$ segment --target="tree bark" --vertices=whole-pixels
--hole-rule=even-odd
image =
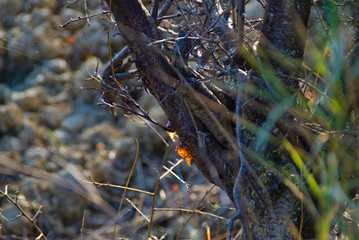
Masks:
[[[305,44],[307,37],[307,29],[312,1],[308,0],[269,0],[267,2],[263,25],[261,33],[262,33],[260,40],[260,47],[262,54],[268,66],[272,66],[275,72],[293,76],[298,76],[303,57]],[[292,93],[298,89],[298,82],[293,79],[285,79],[285,85]]]
[[[240,151],[237,144],[236,130],[233,126],[233,104],[235,96],[227,93],[223,90],[210,88],[200,81],[202,77],[194,71],[190,69],[181,61],[180,56],[176,54],[164,44],[154,42],[164,39],[158,30],[154,20],[139,0],[106,0],[116,20],[117,26],[128,46],[132,50],[137,69],[142,77],[144,85],[157,100],[183,143],[187,145],[192,152],[194,161],[201,173],[211,182],[223,189],[236,204],[236,198],[233,194],[233,189],[241,166]],[[293,174],[298,175],[294,166],[288,154],[278,150],[280,146],[273,144],[268,144],[261,154],[255,154],[257,137],[253,130],[246,127],[241,130],[244,134],[244,151],[249,164],[246,177],[243,181],[249,183],[250,188],[239,187],[245,207],[242,216],[250,231],[245,237],[249,239],[280,239],[283,233],[286,239],[291,239],[289,232],[286,226],[297,200],[293,194],[268,167],[262,165],[258,159],[269,159],[273,162],[281,165]],[[306,0],[294,0],[288,1],[268,0],[262,29],[262,33],[258,46],[259,57],[265,66],[271,66],[275,74],[290,75],[297,75],[303,56],[306,31],[312,1]],[[260,128],[267,123],[271,111],[277,107],[277,103],[264,100],[257,96],[247,95],[247,101],[242,105],[243,118]],[[288,137],[292,144],[296,144],[297,138],[297,131],[292,131],[294,124],[292,117],[283,111],[281,120],[276,121],[269,132],[279,139]],[[253,77],[239,69],[235,79],[255,85],[260,88],[266,85],[262,80],[253,81]],[[283,78],[283,85],[294,95],[299,83],[291,78]],[[250,200],[254,200],[254,206],[249,204]],[[292,64],[282,64],[288,61]],[[229,101],[223,101],[226,96]],[[257,77],[262,78],[260,72]]]

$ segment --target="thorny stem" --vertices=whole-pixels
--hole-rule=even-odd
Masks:
[[[38,226],[36,222],[35,222],[37,217],[41,212],[42,206],[41,206],[33,217],[31,217],[21,208],[17,202],[17,200],[13,200],[8,194],[8,187],[6,184],[5,189],[5,191],[0,190],[0,194],[1,194],[9,200],[21,213],[27,219],[32,223],[35,228],[40,234],[36,239],[38,240],[42,238],[46,240],[47,240],[46,236]]]
[[[139,113],[131,109],[126,107],[119,104],[111,104],[104,101],[102,101],[104,102],[97,105],[100,106],[104,106],[115,107],[120,108],[129,112],[140,117],[145,119],[161,128],[166,131],[170,132],[174,132],[174,130],[170,128],[166,127],[152,119],[147,113],[143,112],[144,113]]]
[[[71,19],[65,23],[61,25],[60,24],[60,28],[64,28],[68,26],[70,24],[74,22],[76,22],[80,20],[87,20],[88,22],[88,19],[98,16],[106,14],[108,14],[111,12],[109,11],[102,11],[102,12],[91,15],[87,15],[87,14],[86,12],[86,16],[83,17],[79,16],[75,19]]]
[[[140,112],[140,113],[125,106],[123,106],[119,104],[115,104],[107,102],[104,98],[104,96],[101,97],[102,103],[98,104],[98,106],[107,106],[111,109],[114,109],[115,107],[120,108],[140,117],[145,119],[161,128],[162,129],[169,132],[174,132],[174,130],[164,126],[161,124],[152,119],[132,97],[124,87],[118,82],[117,81],[117,86],[118,88],[113,87],[107,84],[105,80],[102,79],[106,76],[105,71],[110,71],[111,67],[110,66],[112,65],[108,65],[109,67],[105,69],[102,75],[104,75],[99,77],[102,84],[109,89],[115,91],[122,92],[124,96],[122,97],[125,99],[131,102]],[[120,59],[121,57],[119,53],[114,59],[114,60],[119,61],[119,57]],[[125,53],[128,49],[124,48],[121,52]],[[103,95],[107,90],[102,90]]]

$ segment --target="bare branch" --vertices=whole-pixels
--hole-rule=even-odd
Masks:
[[[79,16],[75,19],[71,19],[65,23],[59,26],[60,28],[64,28],[68,26],[69,24],[82,20],[87,20],[87,21],[91,18],[102,15],[108,14],[110,12],[108,11],[103,11],[103,12],[90,15],[89,17],[86,12],[86,16],[83,17]]]
[[[10,197],[8,193],[8,186],[6,185],[4,191],[0,190],[0,194],[2,195],[16,207],[21,213],[19,216],[24,216],[35,228],[40,234],[36,239],[43,239],[47,240],[46,236],[45,235],[39,227],[36,222],[36,219],[41,212],[42,206],[38,209],[37,213],[32,217],[29,216],[22,208],[18,203],[17,201],[17,197],[15,200]]]

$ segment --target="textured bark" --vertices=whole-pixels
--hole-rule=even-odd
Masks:
[[[267,2],[265,15],[258,47],[260,58],[265,68],[271,68],[274,74],[278,76],[288,75],[293,76],[298,76],[303,58],[305,42],[307,37],[306,32],[311,5],[311,1],[307,0],[292,0],[288,1],[282,0],[269,0]],[[262,181],[266,181],[266,186],[271,198],[277,221],[273,221],[273,216],[266,214],[266,209],[258,208],[256,215],[259,216],[257,224],[253,229],[260,238],[257,239],[266,239],[269,235],[271,240],[278,238],[270,235],[278,231],[285,234],[283,239],[291,239],[287,225],[291,217],[290,215],[297,200],[293,193],[286,187],[274,176],[270,176],[265,179],[261,178]],[[270,117],[271,113],[278,105],[265,99],[260,99],[256,99],[243,106],[244,117],[255,124],[259,127],[263,127]],[[299,146],[298,138],[300,131],[297,123],[295,123],[292,116],[284,112],[271,129],[271,135],[279,139],[287,139],[294,145]],[[296,169],[287,153],[280,149],[280,146],[273,144],[268,144],[266,148],[262,150],[264,158],[287,169],[297,176]],[[281,81],[288,94],[294,95],[299,88],[299,82],[292,78],[280,78],[276,81]],[[246,145],[252,153],[258,151],[256,142],[257,138],[249,131],[247,131],[246,140]],[[253,162],[252,164],[257,171],[257,174],[263,176],[268,170],[261,170],[260,164]],[[257,232],[266,228],[266,235]],[[272,83],[268,83],[270,87]]]
[[[226,136],[219,132],[222,126],[228,126],[226,115],[228,111],[212,93],[210,90],[200,83],[191,83],[192,74],[181,63],[177,56],[160,44],[151,44],[156,40],[160,40],[162,36],[156,31],[147,29],[155,29],[155,23],[151,19],[150,15],[140,3],[136,1],[129,0],[127,1],[112,1],[111,10],[115,17],[119,30],[130,48],[134,53],[135,62],[140,73],[144,78],[144,84],[156,98],[179,136],[190,148],[194,156],[194,160],[197,166],[208,180],[221,187],[229,193],[232,191],[233,176],[237,168],[233,162],[233,147],[229,146],[233,139],[230,132]],[[212,113],[208,115],[204,113],[201,109]],[[142,18],[133,17],[137,14],[142,16]],[[191,116],[192,113],[195,117],[194,122]],[[132,6],[129,12],[127,6]],[[209,107],[213,111],[207,111]],[[132,21],[137,21],[136,25]],[[227,128],[224,132],[228,132]]]
[[[275,72],[284,74],[298,76],[298,69],[300,68],[304,52],[305,42],[307,38],[307,28],[312,1],[308,0],[269,0],[267,2],[262,31],[262,35],[260,41],[260,45],[262,53],[262,57],[269,66],[271,65]],[[285,79],[286,85],[292,92],[298,89],[298,81],[291,79]]]
[[[236,142],[235,130],[230,122],[232,118],[229,109],[233,109],[233,98],[218,88],[212,91],[199,81],[200,76],[186,67],[176,54],[163,44],[153,44],[154,41],[162,39],[161,33],[157,30],[155,22],[140,1],[134,0],[106,0],[115,18],[119,29],[128,46],[132,50],[136,65],[146,87],[155,97],[182,141],[191,149],[197,167],[208,180],[220,187],[234,200],[233,188],[240,166],[239,154]],[[273,66],[276,73],[288,74],[298,70],[298,63],[302,61],[303,55],[307,24],[310,11],[311,1],[287,1],[269,0],[267,4],[260,42],[260,56],[263,61]],[[256,239],[279,239],[291,214],[295,198],[291,192],[272,175],[265,179],[261,179],[268,191],[262,191],[262,183],[256,179],[256,175],[266,175],[268,170],[264,168],[253,158],[250,162],[253,172],[246,176],[252,188],[258,188],[256,194],[261,196],[251,197],[253,190],[248,189],[241,191],[247,201],[244,211],[244,222],[249,222],[251,232],[246,237]],[[260,127],[264,124],[272,108],[272,104],[255,98],[243,105],[243,116],[251,122]],[[269,145],[263,152],[263,156],[296,172],[287,154],[276,150],[280,147]],[[291,121],[290,116],[286,116],[277,124],[280,131],[274,135],[279,138],[287,135],[294,143],[297,138],[297,132],[290,130],[291,124],[286,122],[287,118]],[[245,129],[245,136],[246,152],[255,151],[255,136]],[[298,82],[291,79],[284,79],[284,83],[287,88],[293,90],[298,89]],[[294,60],[292,65],[283,65],[283,56]],[[252,198],[257,206],[249,208],[249,201]],[[249,77],[243,72],[240,78],[245,79]],[[263,87],[257,81],[252,83],[259,87]],[[281,57],[279,62],[279,52]]]

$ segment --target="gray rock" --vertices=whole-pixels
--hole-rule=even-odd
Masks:
[[[33,9],[31,15],[32,26],[37,26],[43,23],[48,22],[53,14],[51,10],[46,8],[37,8],[37,7]],[[46,32],[43,32],[43,34],[46,34]]]
[[[8,39],[11,39],[11,41],[8,41],[6,48],[9,59],[14,59],[21,61],[28,60],[28,65],[33,63],[43,58],[41,54],[42,52],[42,47],[40,42],[36,40],[34,35],[32,33],[32,29],[27,26],[21,27],[17,26],[12,28],[8,33]],[[24,19],[27,14],[21,14]]]
[[[11,103],[7,105],[0,106],[0,134],[4,134],[9,133],[9,132],[18,130],[22,127],[23,123],[24,116],[22,111],[15,103]]]
[[[54,12],[58,6],[58,4],[57,0],[33,0],[29,1],[26,1],[25,6],[24,5],[25,10],[29,10],[29,11],[35,8],[45,8],[50,10]]]
[[[21,10],[24,3],[24,0],[15,0],[17,1],[9,0],[1,0],[0,3],[0,21],[6,29],[7,28],[11,28],[14,24],[14,20],[16,16]]]
[[[78,114],[74,114],[69,116],[61,123],[61,127],[71,133],[78,133],[85,125],[87,120],[87,116],[86,115]]]
[[[70,69],[66,61],[60,58],[55,58],[57,59],[48,60],[50,61],[46,62],[44,66],[49,70],[56,74],[61,74],[70,71]],[[66,80],[68,80],[67,78]]]
[[[12,100],[21,108],[25,111],[35,111],[40,109],[42,105],[46,103],[48,97],[47,90],[46,88],[39,86],[35,87],[33,87],[21,92],[13,92],[12,96]]]
[[[36,85],[40,85],[47,88],[51,96],[54,96],[60,93],[67,93],[70,88],[72,78],[72,74],[68,65],[63,59],[55,59],[44,62],[42,65],[35,68],[33,70],[30,74],[28,74],[23,83],[17,87],[17,90],[21,91]]]
[[[23,156],[23,161],[26,165],[40,167],[47,161],[50,155],[50,153],[46,148],[42,147],[31,147],[33,148],[28,148],[25,152]]]
[[[54,104],[45,106],[40,109],[41,113],[39,116],[39,124],[44,125],[53,129],[58,128],[67,115],[71,112],[71,106],[65,103],[61,104]]]
[[[0,84],[0,104],[7,104],[11,99],[11,93],[12,95],[11,89],[7,86],[9,85],[4,84]]]
[[[62,129],[57,129],[52,133],[54,133],[54,137],[60,142],[65,144],[69,141],[70,141],[72,137],[71,136],[68,132]]]
[[[24,150],[24,145],[20,139],[19,138],[8,135],[6,135],[1,138],[0,136],[0,150],[2,151],[6,151],[9,153],[18,153],[16,154],[17,156],[21,153],[20,152]],[[13,155],[12,157],[14,157]]]

